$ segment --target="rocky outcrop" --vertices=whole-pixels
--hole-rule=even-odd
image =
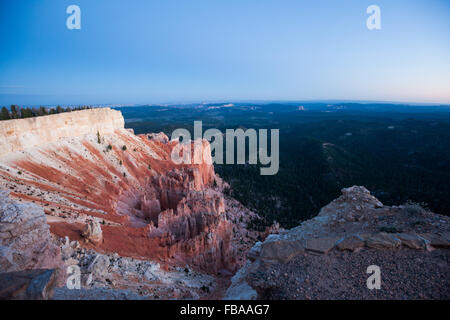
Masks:
[[[84,237],[86,241],[89,241],[95,244],[101,243],[102,239],[102,230],[99,222],[97,221],[91,221],[89,222],[88,222],[82,234],[82,237]]]
[[[147,135],[150,140],[154,140],[159,142],[165,144],[169,142],[169,138],[164,133],[160,132],[161,133],[151,133]]]
[[[2,156],[15,151],[19,151],[36,146],[58,141],[61,138],[82,136],[88,134],[111,134],[117,129],[124,129],[124,120],[120,112],[106,108],[95,109],[83,110],[32,118],[7,120],[0,122],[0,156]]]
[[[58,288],[55,292],[53,299],[96,299],[135,299],[139,298],[154,299],[193,299],[206,298],[212,291],[217,290],[216,279],[211,275],[196,271],[188,266],[179,267],[154,261],[122,257],[116,253],[102,254],[83,247],[76,241],[70,241],[62,238],[59,243],[62,249],[64,262],[67,267],[77,266],[81,274],[80,289]],[[120,290],[126,289],[127,293]]]
[[[239,298],[251,290],[257,292],[257,298],[274,299],[316,299],[433,298],[450,298],[450,292],[448,288],[449,281],[446,269],[448,265],[450,242],[450,218],[430,212],[416,205],[392,206],[385,206],[364,187],[353,186],[342,190],[342,196],[332,202],[321,210],[317,217],[304,222],[298,227],[272,235],[249,251],[247,264],[235,277],[227,293],[227,299]],[[385,291],[376,292],[367,289],[365,282],[367,277],[366,268],[372,264],[377,265],[389,275],[385,282]]]
[[[47,300],[53,296],[53,293],[57,283],[57,274],[56,270],[48,269],[36,269],[32,270],[4,273],[0,273],[0,300]]]
[[[54,244],[51,238],[49,230],[49,226],[46,222],[46,218],[43,210],[34,204],[21,204],[11,200],[6,192],[0,191],[0,272],[7,272],[47,268],[60,268],[62,264],[59,247]]]
[[[233,277],[231,280],[231,286],[227,290],[225,294],[225,300],[255,300],[257,297],[257,293],[255,289],[249,286],[245,279],[251,265],[248,261]]]
[[[83,246],[105,253],[115,253],[129,257],[154,259],[183,266],[187,263],[205,271],[216,273],[222,270],[234,271],[236,265],[233,229],[239,234],[244,225],[237,227],[229,219],[221,188],[224,184],[215,174],[211,159],[209,143],[205,140],[201,141],[204,157],[200,164],[175,164],[171,159],[172,152],[179,142],[171,140],[163,133],[136,136],[124,127],[120,112],[108,109],[92,109],[51,116],[20,120],[2,121],[0,131],[5,152],[0,154],[0,187],[10,190],[11,196],[19,201],[33,202],[45,210],[53,234],[62,238],[68,236],[71,241],[77,240]],[[236,245],[241,247],[242,240]]]

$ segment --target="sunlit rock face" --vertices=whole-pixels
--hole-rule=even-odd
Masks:
[[[106,108],[93,109],[77,111],[39,117],[1,121],[0,124],[0,135],[2,138],[0,141],[0,156],[11,152],[20,150],[57,141],[58,139],[83,135],[91,133],[110,134],[116,130],[124,127],[124,120],[120,112]]]
[[[217,179],[213,167],[208,159],[200,164],[174,164],[171,159],[171,152],[178,142],[169,140],[164,134],[136,135],[124,128],[124,121],[120,112],[106,108],[80,111],[36,118],[4,121],[0,123],[0,188],[9,190],[11,197],[24,202],[33,202],[44,209],[51,232],[60,237],[68,236],[72,240],[82,240],[87,225],[97,222],[100,226],[102,236],[100,241],[82,241],[83,245],[94,248],[98,251],[115,252],[124,256],[157,259],[170,263],[189,264],[204,270],[214,272],[223,269],[233,270],[235,266],[233,250],[231,243],[232,223],[226,218],[224,198],[219,189],[214,187]],[[210,147],[208,141],[203,141],[202,145],[207,151]]]

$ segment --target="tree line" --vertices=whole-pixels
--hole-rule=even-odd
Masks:
[[[0,120],[20,119],[27,118],[43,116],[47,115],[56,114],[75,111],[89,109],[93,108],[90,106],[67,107],[65,108],[58,106],[55,108],[47,108],[42,106],[40,107],[31,107],[23,108],[17,105],[11,105],[9,109],[6,106],[2,107],[0,114]]]

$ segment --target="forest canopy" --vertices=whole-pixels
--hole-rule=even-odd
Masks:
[[[19,119],[35,117],[43,116],[47,115],[56,114],[81,110],[90,109],[93,107],[89,106],[67,107],[64,108],[58,105],[54,108],[42,107],[44,106],[36,107],[29,107],[23,108],[17,105],[12,105],[8,108],[3,106],[0,112],[0,121],[3,120]]]

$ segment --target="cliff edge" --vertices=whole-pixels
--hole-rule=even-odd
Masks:
[[[98,132],[101,134],[112,134],[115,130],[124,128],[124,120],[120,112],[109,108],[99,108],[95,109],[82,110],[38,117],[0,121],[0,157],[9,153],[57,141],[61,138],[74,137],[90,134],[95,134]]]
[[[63,239],[67,236],[70,241],[79,241],[84,248],[107,254],[114,253],[124,257],[155,260],[168,265],[188,266],[210,273],[232,273],[240,263],[235,252],[243,246],[237,239],[247,235],[244,224],[234,224],[242,214],[228,205],[222,192],[223,181],[215,174],[211,159],[206,159],[200,164],[174,164],[171,160],[171,151],[180,142],[171,140],[163,133],[138,135],[124,128],[124,119],[119,111],[104,108],[85,110],[27,119],[0,121],[0,187],[9,191],[11,197],[20,202],[32,202],[44,210],[52,234]],[[210,156],[209,144],[205,139],[202,144],[206,154]]]
[[[234,277],[226,295],[226,299],[450,299],[450,278],[448,272],[450,257],[450,218],[432,213],[415,204],[409,204],[401,206],[385,206],[364,187],[356,186],[342,190],[342,196],[325,206],[315,218],[306,221],[296,228],[271,235],[263,243],[259,242],[249,251],[247,263]],[[377,289],[369,289],[367,283],[369,266],[377,266],[380,270],[381,287]]]

